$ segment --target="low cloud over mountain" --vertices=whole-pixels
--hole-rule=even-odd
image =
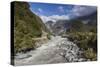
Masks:
[[[65,15],[54,15],[50,16],[40,16],[44,23],[48,22],[46,21],[51,21],[56,22],[58,20],[69,20],[70,19],[69,16]]]

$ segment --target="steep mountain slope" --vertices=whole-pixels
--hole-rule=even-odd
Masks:
[[[97,26],[97,11],[93,12],[92,14],[85,16],[77,18],[79,20],[87,21],[87,24],[91,26]]]
[[[53,32],[58,35],[59,35],[65,32],[67,28],[68,30],[69,26],[69,21],[67,20],[60,20],[56,21],[56,22],[53,27]]]
[[[47,22],[46,25],[49,26],[49,27],[55,35],[60,35],[67,32],[74,31],[83,31],[85,27],[84,28],[85,24],[81,22],[83,21],[76,20],[59,20],[54,23],[56,24],[51,23],[51,24]],[[52,24],[53,24],[53,25],[52,26]]]
[[[32,38],[37,37],[41,37],[42,33],[42,31],[48,32],[47,31],[45,24],[43,24],[42,20],[36,15],[31,12],[29,8],[30,6],[28,3],[24,2],[14,2],[14,43],[15,53],[22,51],[26,51],[34,48],[35,46],[35,44],[33,40],[32,42]]]
[[[52,21],[49,21],[45,23],[48,29],[51,33],[53,33],[53,29],[52,31],[53,28],[53,25],[56,24]]]
[[[50,27],[48,28],[52,28],[51,29],[54,34],[58,34],[58,35],[63,33],[66,32],[72,32],[70,31],[75,32],[75,31],[78,32],[76,31],[80,32],[84,31],[82,32],[90,31],[92,29],[93,31],[93,28],[96,32],[97,22],[97,12],[95,12],[91,14],[86,16],[79,17],[69,20],[57,20],[55,23],[55,24],[49,22],[49,24],[47,21],[46,25]],[[52,26],[52,24],[53,24],[53,25]]]
[[[85,30],[84,27],[85,29],[85,24],[81,23],[83,22],[79,20],[73,20],[71,21],[69,26],[71,26],[65,31],[67,32],[71,32],[80,31],[84,31]]]

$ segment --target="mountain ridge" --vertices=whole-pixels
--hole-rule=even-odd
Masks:
[[[41,32],[43,31],[48,32],[48,30],[47,30],[45,25],[40,18],[40,17],[31,12],[29,8],[31,6],[26,2],[14,2],[14,43],[15,53],[23,51],[22,52],[24,51],[25,52],[28,50],[35,49],[35,45],[36,45],[34,41],[33,42],[32,38],[41,37],[43,33]]]

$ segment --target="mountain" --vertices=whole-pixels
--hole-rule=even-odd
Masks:
[[[59,20],[57,21],[56,21],[55,25],[54,23],[53,32],[58,35],[59,35],[65,32],[69,27],[69,21],[67,20]]]
[[[91,14],[84,16],[82,16],[74,19],[86,20],[89,19],[93,20],[97,18],[97,11],[96,11]]]
[[[49,29],[53,34],[58,35],[66,31],[66,30],[69,26],[69,21],[67,20],[57,20],[56,22],[50,21],[46,22],[46,24]]]
[[[87,21],[87,24],[91,26],[92,25],[93,26],[97,26],[97,11],[93,12],[92,14],[80,17],[76,18],[78,20]]]
[[[48,32],[48,30],[47,30],[45,25],[42,21],[38,16],[31,12],[29,8],[30,8],[30,5],[26,2],[13,2],[14,4],[14,43],[15,53],[28,50],[33,49],[34,49],[35,45],[34,40],[33,42],[32,38],[41,37],[42,33],[43,35],[42,31]]]
[[[79,17],[69,20],[57,20],[56,22],[52,22],[52,21],[46,23],[47,26],[49,26],[49,29],[53,31],[52,32],[56,35],[58,35],[68,32],[73,32],[77,31],[80,32],[85,31],[83,32],[87,31],[91,31],[89,30],[94,29],[96,30],[97,22],[97,18],[96,20],[97,16],[97,12],[95,12],[91,14],[86,16]]]
[[[56,24],[52,21],[47,21],[45,24],[50,32],[53,33],[52,28],[53,30],[53,25]]]
[[[83,21],[75,20],[59,20],[54,23],[54,24],[49,22],[49,24],[47,21],[46,25],[49,26],[49,27],[55,35],[60,35],[67,32],[76,31],[83,31],[86,25],[83,23],[81,22]]]

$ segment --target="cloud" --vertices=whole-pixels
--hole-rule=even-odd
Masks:
[[[70,16],[64,15],[53,15],[48,17],[52,18],[50,19],[59,20],[63,20],[67,19],[68,21],[69,17]]]
[[[40,16],[40,17],[45,24],[47,21],[51,21],[51,20],[55,22],[55,20],[53,20],[47,16]]]
[[[69,20],[76,17],[85,16],[91,14],[97,10],[98,9],[94,6],[81,6],[77,5],[79,6],[74,6],[71,10],[67,11],[69,13],[66,15],[58,15],[44,16],[45,15],[40,16],[44,23],[48,21],[51,21],[56,22],[58,20]],[[59,6],[58,9],[62,12],[64,12],[64,10],[63,6]]]
[[[58,8],[60,12],[64,12],[64,10],[63,6],[59,6]]]
[[[96,11],[97,8],[93,6],[74,6],[71,11],[71,13],[75,16],[83,16],[88,15]]]
[[[40,16],[44,23],[48,22],[46,21],[51,21],[56,22],[58,20],[69,20],[70,19],[68,15],[53,15],[51,16]]]
[[[38,8],[38,10],[40,13],[44,11],[40,8]]]
[[[30,9],[31,11],[37,15],[39,15],[39,12],[38,11],[34,11],[31,7]]]

